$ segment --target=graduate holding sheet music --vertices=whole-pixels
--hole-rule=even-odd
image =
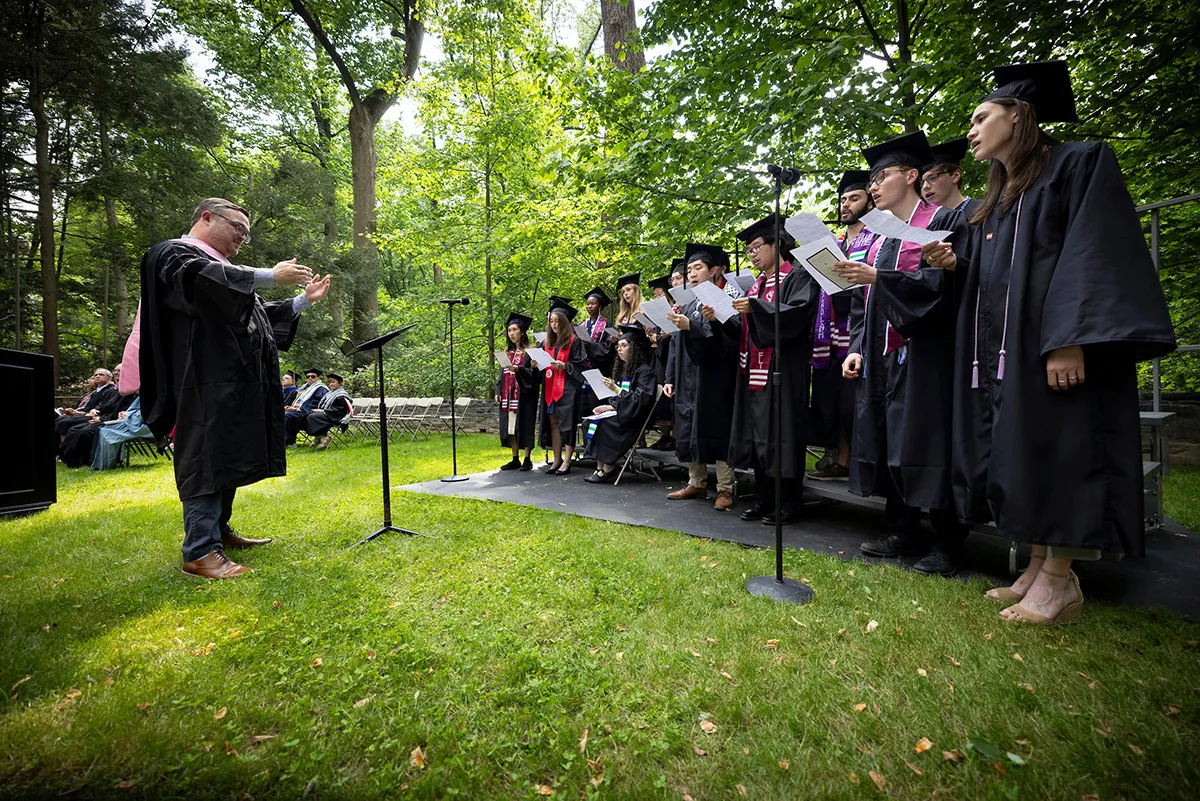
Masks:
[[[542,375],[525,352],[530,346],[528,331],[533,318],[512,311],[506,326],[506,351],[496,353],[502,369],[496,384],[496,398],[501,445],[511,448],[512,460],[501,466],[501,470],[532,470],[531,451],[533,447],[538,417],[539,397]],[[519,451],[524,449],[524,462],[519,459]]]
[[[604,379],[605,387],[618,394],[607,403],[590,410],[590,414],[616,413],[612,416],[590,422],[586,454],[597,461],[596,472],[586,479],[589,483],[609,483],[616,479],[618,472],[616,465],[628,450],[635,445],[639,433],[647,417],[651,412],[657,391],[654,369],[649,362],[651,357],[650,342],[644,329],[639,323],[619,325],[621,335],[617,344],[617,359],[611,379]]]
[[[583,342],[575,333],[572,322],[578,311],[562,298],[556,296],[552,301],[544,350],[550,359],[543,367],[543,399],[539,442],[540,446],[553,451],[553,462],[543,473],[547,475],[567,475],[570,471],[570,465],[575,443],[575,431],[579,421],[583,371],[588,368]]]

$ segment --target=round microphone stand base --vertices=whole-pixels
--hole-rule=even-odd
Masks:
[[[757,576],[749,579],[746,584],[747,591],[753,595],[784,603],[791,603],[799,605],[806,604],[814,598],[814,591],[807,585],[799,581],[788,578],[778,579],[774,576]]]
[[[450,482],[460,482],[465,481],[470,478],[467,476],[451,475],[453,476],[449,476],[441,478],[440,481],[449,483]]]

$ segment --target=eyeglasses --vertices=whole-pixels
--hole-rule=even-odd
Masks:
[[[212,215],[219,217],[229,223],[241,237],[244,243],[248,244],[251,240],[251,232],[245,225],[213,210]]]
[[[754,256],[764,247],[765,247],[766,243],[760,243],[759,245],[747,248],[746,253],[747,256],[752,258]]]
[[[886,178],[887,175],[902,171],[909,168],[887,168],[872,176],[869,181],[868,188],[881,185]]]
[[[922,184],[930,183],[934,180],[950,173],[943,170],[944,171],[926,173],[921,180]]]

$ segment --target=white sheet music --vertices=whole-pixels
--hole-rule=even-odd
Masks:
[[[545,369],[551,366],[553,359],[548,352],[541,348],[536,347],[526,349],[525,353],[535,362],[539,369]]]
[[[732,300],[726,292],[718,288],[709,280],[694,287],[693,290],[702,304],[713,308],[717,318],[721,323],[725,322],[737,313],[732,304]]]
[[[796,248],[791,252],[798,262],[818,283],[827,294],[833,295],[856,286],[843,279],[832,267],[838,261],[847,260],[837,242],[830,236]]]
[[[686,285],[678,287],[674,287],[669,290],[669,293],[677,305],[684,306],[696,298],[695,293]]]
[[[501,367],[509,367],[514,366],[506,351],[498,351],[495,351],[496,358]]]
[[[862,217],[862,221],[870,231],[883,236],[923,245],[933,242],[944,241],[950,235],[950,231],[932,231],[912,226],[889,213],[883,212],[877,209],[873,209]]]
[[[672,310],[671,305],[666,298],[658,298],[653,300],[643,302],[642,310],[652,321],[658,327],[665,333],[677,333],[680,329],[671,322],[667,316]]]
[[[543,331],[539,331],[534,333],[534,339],[539,345],[545,342],[546,337],[546,333]]]
[[[575,334],[581,339],[589,341],[591,335],[584,324],[579,324],[574,327]]]
[[[807,212],[802,212],[788,218],[785,222],[784,227],[787,232],[792,235],[798,244],[807,244],[821,239],[825,237],[833,237],[832,233],[822,220],[815,214]],[[871,231],[877,230],[871,227]]]
[[[582,374],[586,382],[598,399],[602,400],[608,398],[616,396],[618,394],[607,388],[603,381],[603,376],[598,369],[584,370]]]
[[[617,413],[614,409],[610,411],[604,412],[599,414],[595,414],[583,417],[584,420],[596,421],[605,419],[615,417]]]
[[[747,269],[743,269],[726,276],[726,286],[725,290],[727,294],[734,298],[746,297],[751,287],[753,286],[757,279],[751,270]]]
[[[634,315],[634,319],[648,329],[653,329],[655,326],[651,318],[644,313],[640,311]]]

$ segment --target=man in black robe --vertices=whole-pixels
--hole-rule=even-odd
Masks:
[[[755,503],[740,514],[744,521],[760,520],[766,525],[775,525],[776,441],[780,442],[783,524],[800,520],[803,512],[802,485],[806,465],[808,434],[808,405],[813,323],[819,288],[804,269],[796,269],[781,257],[796,245],[784,228],[782,216],[778,218],[779,249],[775,237],[777,215],[773,213],[736,234],[746,245],[746,254],[760,275],[746,297],[732,301],[738,313],[722,325],[739,349],[739,370],[734,393],[734,407],[728,462],[736,468],[752,469],[755,477]],[[775,393],[769,385],[773,359],[779,358],[780,385]],[[780,348],[775,348],[776,305],[774,300],[777,283],[779,291]],[[772,407],[773,394],[780,408],[780,430],[775,430]],[[783,279],[777,281],[776,264]]]
[[[664,394],[659,399],[655,410],[653,427],[661,434],[654,446],[656,450],[670,451],[676,449],[677,439],[673,424],[674,416],[674,404],[672,399]],[[655,378],[658,386],[665,385],[667,377],[667,366],[673,343],[673,337],[656,327],[649,334],[652,345],[652,363],[655,373]],[[686,271],[686,265],[683,258],[672,259],[671,272],[647,282],[652,294],[652,299],[665,298],[670,302],[667,291],[672,285],[672,277],[680,270]]]
[[[668,317],[681,331],[674,336],[667,371],[667,381],[673,398],[677,457],[688,463],[689,479],[688,485],[667,495],[668,499],[707,498],[708,464],[716,465],[717,495],[714,506],[717,511],[728,511],[733,505],[734,470],[726,461],[733,410],[732,397],[737,375],[736,342],[730,341],[710,309],[694,299]],[[729,267],[729,256],[721,246],[699,243],[687,243],[686,258],[689,283],[694,286],[709,280],[720,289],[725,287],[724,270]]]
[[[58,443],[60,447],[63,440],[73,428],[91,423],[114,413],[120,401],[120,394],[114,379],[114,373],[105,368],[97,368],[94,372],[91,380],[96,385],[81,408],[64,410],[63,415],[55,421],[55,431],[59,438]]]
[[[950,427],[955,306],[952,276],[923,262],[919,244],[889,237],[877,241],[869,265],[845,260],[836,267],[844,278],[867,287],[854,304],[851,351],[846,359],[847,377],[862,377],[858,391],[849,487],[856,495],[885,497],[887,530],[881,538],[860,545],[861,552],[874,557],[923,556],[914,567],[922,573],[952,575],[961,567],[966,529],[958,520],[950,484]],[[923,130],[863,150],[872,172],[869,186],[877,208],[917,228],[950,231],[947,241],[965,250],[968,228],[961,212],[927,203],[918,196],[920,167],[933,159]],[[921,529],[921,509],[928,509],[935,534],[931,547]]]
[[[322,379],[324,375],[320,369],[313,368],[305,371],[306,383],[293,397],[290,404],[285,408],[285,439],[288,446],[295,445],[298,434],[303,429],[306,418],[320,407],[320,403],[328,392],[329,388]]]
[[[232,265],[229,261],[250,238],[248,212],[225,199],[207,198],[196,208],[189,235],[152,246],[141,263],[142,328],[140,357],[142,407],[146,423],[156,436],[167,436],[174,428],[174,469],[184,517],[183,573],[208,578],[234,578],[250,570],[226,557],[225,550],[269,543],[239,536],[229,525],[236,488],[286,473],[283,413],[277,349],[289,347],[301,312],[327,294],[329,283],[293,260],[262,270]],[[265,302],[254,292],[257,286],[305,286],[304,293],[289,301]]]
[[[967,139],[963,137],[931,147],[932,161],[923,168],[920,186],[922,197],[928,202],[941,207],[961,211],[969,219],[978,201],[964,195],[962,188],[962,176],[961,162],[965,158],[968,147]]]

